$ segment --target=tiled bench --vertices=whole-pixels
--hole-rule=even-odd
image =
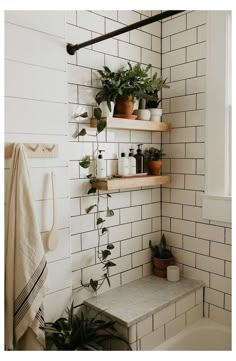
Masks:
[[[94,297],[90,298],[84,302],[89,309],[93,312],[104,310],[103,315],[107,318],[117,320],[116,327],[129,342],[131,346],[132,350],[151,350],[158,345],[176,334],[184,328],[203,317],[203,283],[195,280],[184,278],[177,282],[173,283],[153,275],[142,278]]]

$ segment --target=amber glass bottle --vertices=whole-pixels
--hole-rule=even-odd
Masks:
[[[142,149],[141,148],[142,144],[138,144],[138,147],[137,152],[134,156],[136,159],[136,173],[143,173],[144,171],[144,157],[142,153]]]

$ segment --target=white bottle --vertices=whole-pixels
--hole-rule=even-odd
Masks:
[[[131,175],[135,175],[136,173],[136,160],[133,154],[133,150],[131,147],[130,151],[129,156],[128,160],[129,158],[129,174]]]
[[[121,157],[118,160],[118,174],[122,176],[126,176],[129,175],[129,161],[127,157],[125,157],[125,153],[121,153]]]
[[[105,151],[103,150],[99,150],[100,154],[98,155],[97,164],[97,178],[105,178],[106,176],[106,162],[103,158],[102,155],[102,151]]]

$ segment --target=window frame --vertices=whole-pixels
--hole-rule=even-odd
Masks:
[[[203,218],[216,221],[231,223],[231,101],[231,79],[232,75],[231,62],[231,50],[232,46],[231,37],[232,30],[231,29],[231,11],[207,11],[207,52],[206,95],[206,159],[205,166],[206,170],[205,183],[205,193],[203,196]]]

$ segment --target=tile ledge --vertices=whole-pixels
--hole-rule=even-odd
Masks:
[[[182,276],[181,281],[172,283],[165,280],[152,275],[147,276],[111,290],[107,291],[100,295],[88,299],[84,301],[85,305],[92,308],[97,311],[103,310],[105,315],[117,321],[127,327],[130,327],[134,324],[143,320],[149,316],[157,312],[200,288],[205,286],[204,282]],[[169,295],[166,300],[166,295],[169,291]],[[130,304],[132,308],[126,306]]]

